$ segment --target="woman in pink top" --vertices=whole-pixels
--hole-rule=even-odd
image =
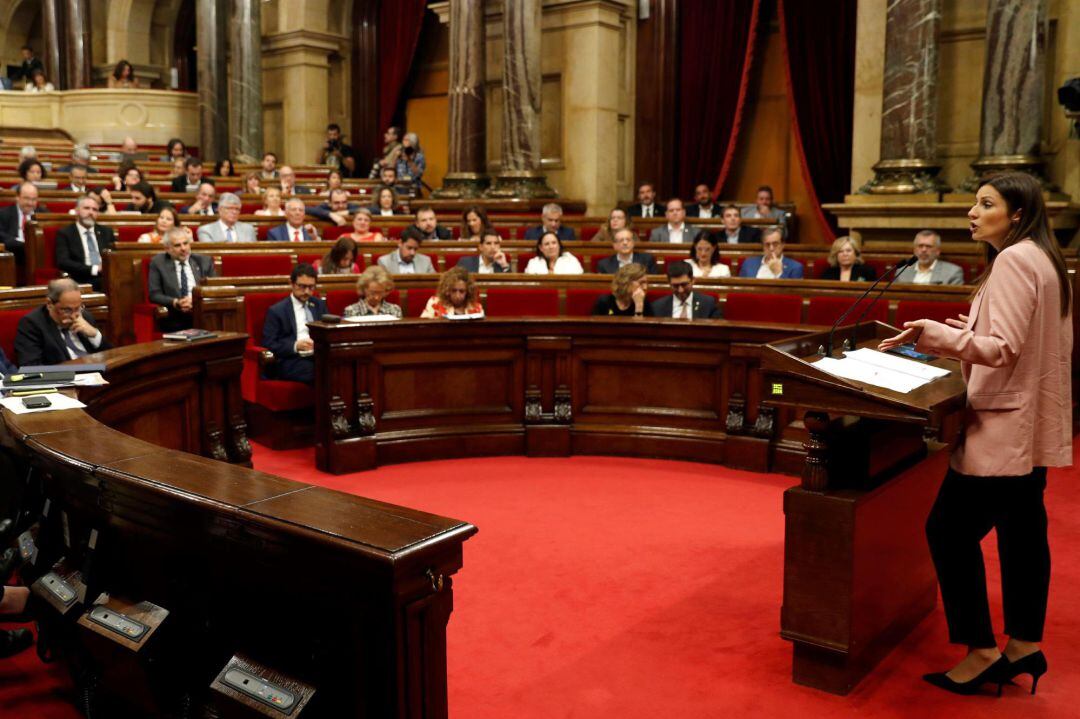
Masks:
[[[1071,465],[1071,291],[1066,265],[1047,218],[1041,186],[1028,174],[1009,172],[990,178],[979,189],[969,215],[972,238],[990,245],[998,253],[980,283],[968,314],[943,324],[926,319],[905,323],[905,331],[881,344],[882,350],[913,341],[919,351],[959,359],[967,387],[967,408],[963,430],[927,524],[927,537],[939,580],[951,642],[968,646],[968,655],[949,672],[925,675],[926,681],[956,693],[972,694],[984,683],[1002,684],[1023,673],[1032,676],[1032,695],[1048,664],[1040,648],[1045,618],[1050,569],[1046,513],[1043,500],[1047,467]],[[1000,556],[1007,645],[999,651],[991,623],[980,540],[996,528]]]

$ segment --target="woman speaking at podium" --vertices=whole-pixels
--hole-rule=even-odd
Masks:
[[[942,595],[951,642],[968,646],[966,657],[949,671],[924,676],[930,683],[958,694],[974,694],[986,683],[1001,685],[1022,673],[1032,676],[1031,694],[1048,665],[1038,643],[1042,640],[1049,583],[1050,563],[1044,495],[1047,467],[1072,464],[1070,359],[1072,346],[1071,293],[1066,264],[1049,225],[1041,189],[1035,178],[1023,173],[1004,173],[988,179],[977,191],[976,202],[969,212],[972,239],[990,244],[998,253],[980,282],[968,315],[942,323],[924,319],[906,323],[902,333],[881,343],[880,350],[915,341],[918,351],[959,359],[967,387],[967,408],[962,432],[925,528]],[[980,541],[993,528],[997,530],[1007,644],[999,651],[991,621]]]

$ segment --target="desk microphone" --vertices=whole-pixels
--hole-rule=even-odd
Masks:
[[[881,288],[874,298],[870,301],[866,307],[856,320],[853,328],[853,332],[851,341],[852,349],[855,349],[857,342],[857,332],[859,324],[866,318],[872,308],[888,289],[898,278],[904,269],[914,264],[918,261],[918,257],[913,255],[906,260],[897,264],[892,270],[893,276],[885,286]]]
[[[917,261],[917,257],[913,256],[896,265],[891,271],[884,274],[873,282],[851,306],[839,316],[830,329],[826,345],[823,350],[824,356],[831,357],[833,349],[833,338],[836,329],[859,304],[864,299],[868,296],[881,281],[891,273],[894,273],[894,279],[899,274],[898,270],[905,268]],[[888,283],[891,284],[892,280]]]

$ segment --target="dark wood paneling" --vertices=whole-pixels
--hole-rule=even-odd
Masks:
[[[650,0],[650,19],[638,21],[635,98],[635,144],[634,187],[645,180],[655,183],[659,199],[670,196],[675,192],[677,152],[677,135],[679,103],[679,59],[677,46],[679,21],[678,0]]]
[[[353,40],[351,60],[351,98],[352,112],[351,143],[358,154],[357,167],[365,176],[372,163],[381,156],[381,139],[384,128],[378,128],[379,104],[380,100],[378,82],[379,71],[378,40],[379,12],[379,0],[352,0],[352,10],[353,26],[352,30]]]

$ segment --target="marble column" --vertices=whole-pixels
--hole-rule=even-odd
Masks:
[[[57,89],[66,89],[66,79],[62,62],[60,49],[63,42],[62,20],[60,13],[60,0],[42,0],[42,27],[43,39],[42,58],[47,78]]]
[[[200,157],[211,162],[229,156],[229,137],[227,79],[227,53],[226,40],[228,25],[228,0],[197,0],[197,51],[198,97],[200,125]]]
[[[486,142],[485,75],[485,28],[483,0],[450,0],[449,27],[450,34],[449,79],[449,146],[448,169],[442,188],[434,193],[434,197],[450,199],[480,197],[487,185],[485,146]]]
[[[1040,155],[1040,141],[1042,137],[1048,25],[1046,0],[988,0],[986,42],[980,136],[980,155],[972,164],[975,174],[965,185],[965,189],[974,190],[980,178],[1005,170],[1023,170],[1040,177],[1043,161]]]
[[[936,177],[941,165],[936,161],[936,129],[938,66],[938,34],[941,21],[942,0],[894,0],[888,4],[886,23],[885,60],[882,99],[880,159],[873,167],[875,174],[873,179],[858,191],[864,194],[896,194],[937,193],[944,189]]]
[[[65,90],[91,87],[91,42],[89,8],[89,0],[66,0],[66,13],[63,51],[66,83]]]
[[[557,196],[547,185],[545,177],[541,171],[541,132],[540,123],[541,101],[541,0],[503,0],[503,76],[502,81],[503,117],[501,170],[487,196],[499,198],[543,198]]]
[[[263,153],[262,66],[261,10],[262,0],[233,0],[233,13],[230,42],[231,70],[232,146],[232,157],[241,162],[260,162]]]

